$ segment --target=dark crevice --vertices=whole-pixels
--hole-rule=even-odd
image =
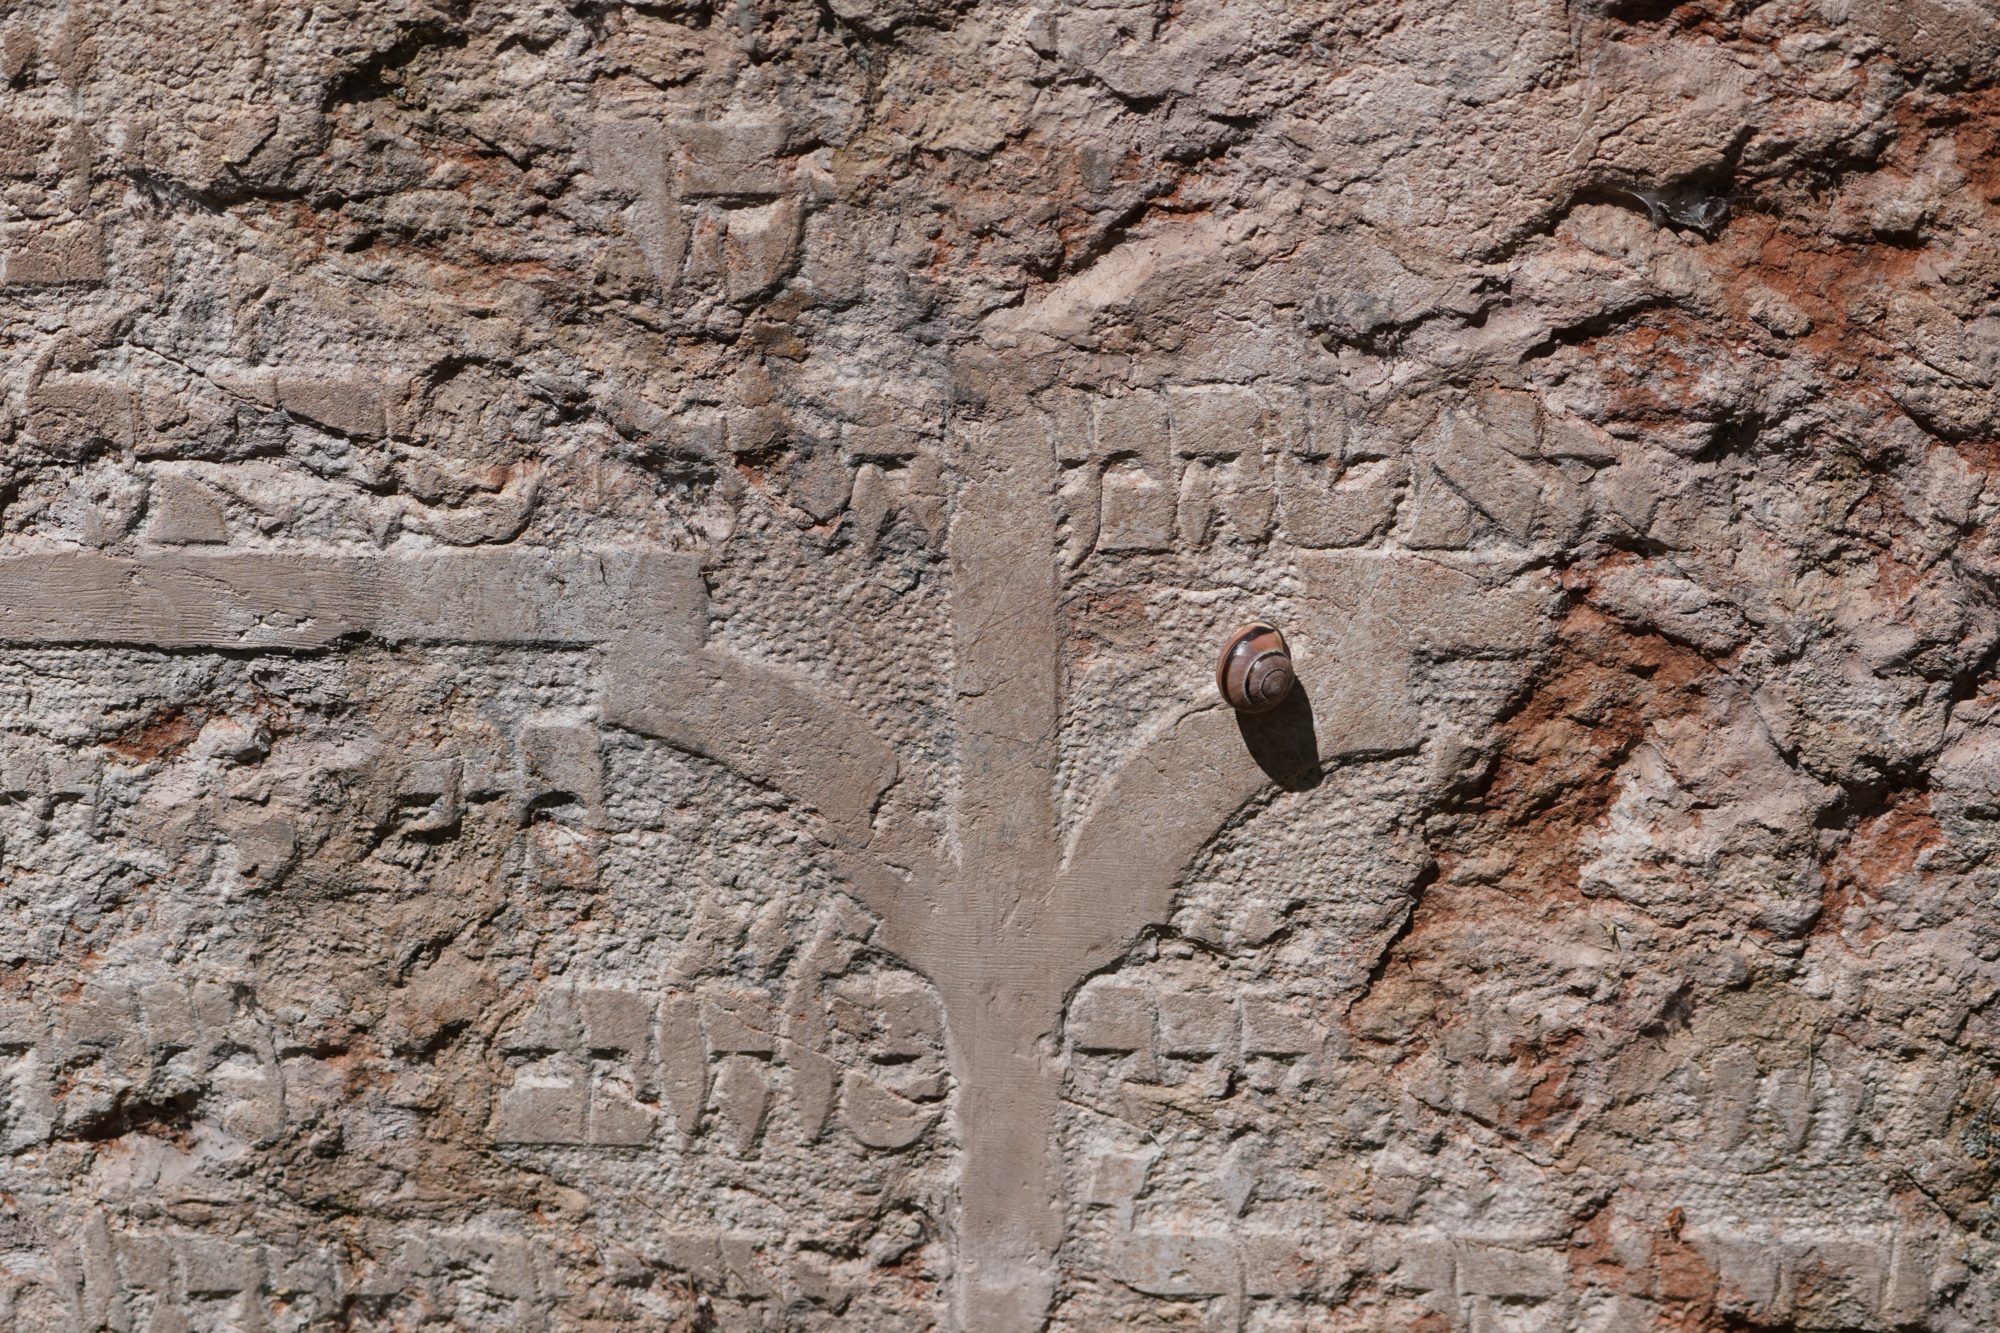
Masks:
[[[322,99],[322,111],[344,104],[359,104],[396,96],[404,86],[403,72],[423,54],[433,49],[461,49],[468,43],[465,35],[432,22],[419,22],[405,27],[402,36],[389,47],[332,81]]]
[[[1407,909],[1389,938],[1383,942],[1362,984],[1349,1002],[1349,1009],[1363,1003],[1385,976],[1395,961],[1399,949],[1414,932],[1419,909],[1427,892],[1440,878],[1439,864],[1434,860],[1426,860],[1410,890]]]
[[[1616,310],[1603,312],[1579,322],[1552,330],[1548,337],[1527,349],[1520,359],[1525,362],[1547,357],[1560,348],[1579,346],[1620,331],[1648,312],[1673,306],[1673,302],[1666,298],[1655,298]]]
[[[192,1131],[203,1095],[199,1089],[163,1096],[139,1096],[119,1102],[103,1115],[88,1119],[74,1126],[74,1137],[86,1141],[105,1141],[136,1133],[149,1133],[173,1136]]]
[[[1657,23],[1671,18],[1675,11],[1681,8],[1685,0],[1612,0],[1603,11],[1606,17],[1633,24]]]
[[[1573,208],[1591,204],[1606,205],[1643,213],[1655,227],[1692,231],[1711,240],[1730,216],[1733,196],[1726,186],[1720,190],[1701,185],[1652,186],[1636,185],[1599,185],[1581,191],[1572,200],[1564,215]]]

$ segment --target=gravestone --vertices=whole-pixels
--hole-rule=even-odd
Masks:
[[[76,3],[0,14],[0,294],[12,347],[0,436],[0,1324],[24,1328],[1518,1329],[1990,1327],[1996,764],[1992,560],[1994,18],[1969,6],[1134,6],[353,4],[286,16]],[[1216,652],[1248,620],[1282,627],[1300,683],[1276,711],[1240,715],[1216,692]]]

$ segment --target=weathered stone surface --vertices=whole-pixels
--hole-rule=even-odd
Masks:
[[[0,304],[10,348],[0,450],[0,1326],[28,1329],[1622,1329],[1985,1330],[2000,1324],[1995,1077],[2000,1071],[2000,685],[1995,685],[2000,339],[2000,14],[1978,0],[1092,5],[877,0],[208,6],[79,0],[0,12]],[[1303,687],[1282,710],[1239,720],[1211,685],[1221,636],[1255,616],[1283,626]]]

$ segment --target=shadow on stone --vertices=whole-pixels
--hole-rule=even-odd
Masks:
[[[1261,770],[1285,791],[1304,791],[1316,787],[1324,777],[1309,694],[1301,681],[1278,708],[1263,714],[1237,714],[1239,729],[1250,754]]]

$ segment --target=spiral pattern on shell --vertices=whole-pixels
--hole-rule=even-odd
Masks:
[[[1249,713],[1265,712],[1280,706],[1290,694],[1296,681],[1290,650],[1278,629],[1267,622],[1252,622],[1238,627],[1227,639],[1217,669],[1217,685],[1224,698],[1238,711]]]

